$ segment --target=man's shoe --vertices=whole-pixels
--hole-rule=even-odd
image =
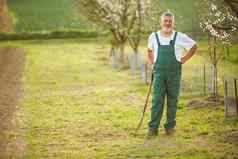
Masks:
[[[158,134],[158,130],[150,129],[149,130],[147,134],[147,138],[149,139],[150,138],[156,137]]]
[[[175,129],[173,128],[165,128],[166,135],[169,135],[170,136],[174,134],[175,133]]]

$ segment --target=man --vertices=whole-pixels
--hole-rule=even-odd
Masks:
[[[148,57],[149,61],[153,66],[154,77],[152,91],[152,98],[151,119],[148,124],[149,128],[148,137],[156,136],[158,134],[158,130],[162,116],[163,112],[165,96],[167,96],[167,120],[164,125],[166,134],[171,136],[174,132],[174,130],[176,123],[176,115],[178,98],[180,89],[181,73],[182,64],[184,64],[193,56],[197,49],[196,42],[183,33],[174,31],[174,27],[175,21],[174,14],[166,10],[161,16],[160,22],[161,30],[157,32],[150,35],[148,42]],[[183,57],[182,54],[185,49],[187,52]]]

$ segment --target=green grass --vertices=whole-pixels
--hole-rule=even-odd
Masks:
[[[202,159],[235,158],[237,155],[237,144],[228,142],[226,136],[232,131],[238,131],[238,123],[236,119],[228,121],[224,119],[224,113],[223,106],[215,107],[210,106],[205,108],[185,108],[184,104],[193,98],[181,95],[177,117],[177,130],[175,136],[169,137],[164,134],[162,126],[159,136],[153,140],[146,141],[145,137],[147,130],[147,122],[149,118],[149,108],[148,108],[145,121],[137,136],[132,135],[139,119],[144,103],[147,86],[141,83],[138,76],[133,76],[129,70],[123,70],[123,71],[111,69],[108,65],[107,58],[109,47],[102,39],[81,39],[77,40],[71,39],[72,40],[23,41],[3,43],[1,45],[15,45],[23,47],[27,50],[27,60],[24,79],[25,97],[21,106],[26,128],[25,139],[27,143],[26,154],[21,158],[91,158],[121,158],[142,159],[146,158],[151,159],[159,158],[164,159]],[[203,58],[202,54],[197,54],[190,62],[185,65],[185,71],[207,61]],[[190,74],[185,73],[183,78],[190,78]],[[146,51],[145,46],[140,49]],[[232,64],[235,69],[237,65]],[[131,52],[127,47],[126,51]]]
[[[83,30],[88,29],[92,29],[90,23],[83,17],[79,14],[76,14],[76,10],[73,4],[75,0],[40,0],[42,1],[34,0],[9,0],[9,8],[10,8],[15,20],[15,31],[20,32],[44,31],[58,30],[75,29],[79,29]]]
[[[229,56],[230,61],[235,62],[233,63],[237,63],[238,61],[238,54],[237,56],[238,45],[234,45],[236,46],[232,46],[230,49],[230,58]]]

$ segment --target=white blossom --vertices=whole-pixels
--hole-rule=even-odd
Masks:
[[[200,24],[200,26],[204,32],[207,31],[213,36],[218,38],[223,41],[226,41],[231,39],[232,35],[233,32],[237,30],[237,28],[233,26],[234,27],[230,27],[226,25],[237,23],[238,21],[237,17],[233,16],[227,8],[226,10],[224,6],[220,6],[213,4],[214,0],[204,0],[209,7],[208,10],[207,15],[208,16],[204,15]],[[230,28],[228,29],[220,29],[223,27],[226,28]],[[219,28],[220,26],[221,28]]]
[[[211,7],[212,11],[213,11],[217,9],[217,6],[215,4],[211,3]]]

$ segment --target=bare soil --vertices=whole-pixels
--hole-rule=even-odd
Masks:
[[[19,139],[19,129],[20,125],[19,112],[18,112],[20,104],[20,100],[23,95],[23,88],[22,84],[23,74],[25,66],[25,52],[23,49],[10,47],[0,48],[0,122],[0,158],[12,158],[16,152],[21,151],[24,146],[23,140]]]

